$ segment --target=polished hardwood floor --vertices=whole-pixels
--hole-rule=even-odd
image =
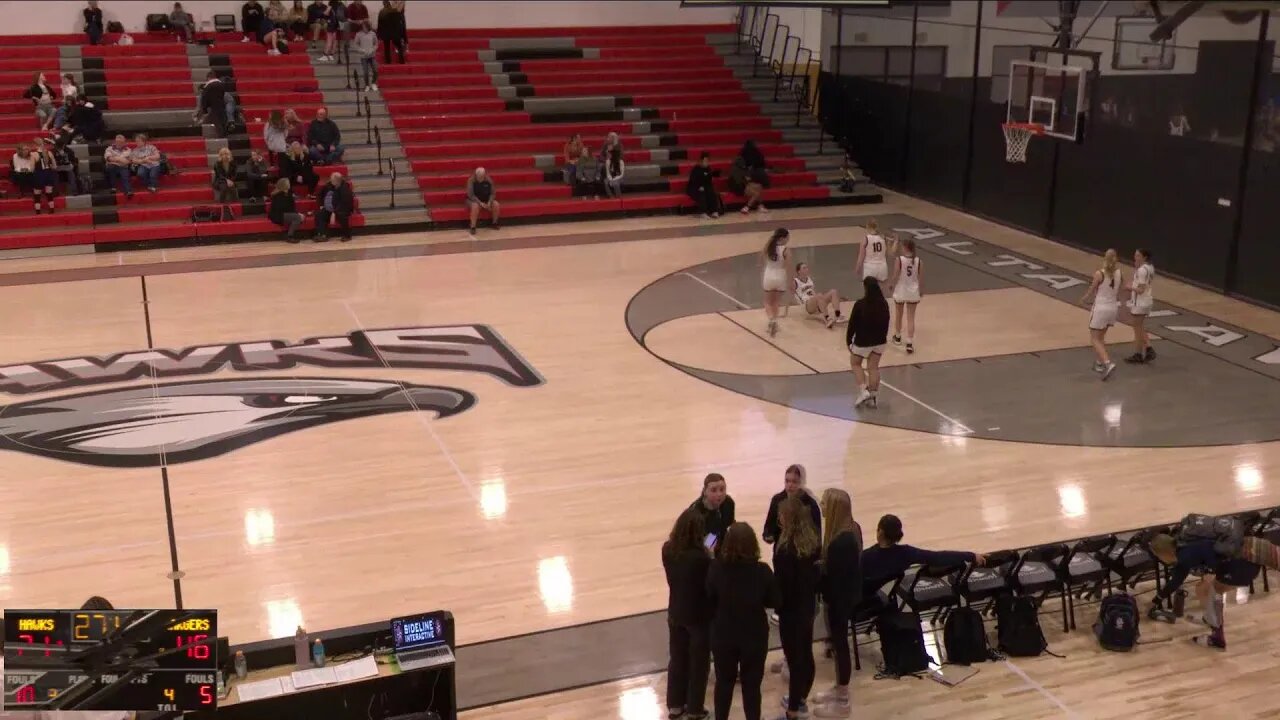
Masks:
[[[264,244],[0,260],[0,278],[74,270],[59,282],[0,287],[0,360],[5,365],[160,348],[345,335],[363,329],[478,324],[490,326],[546,381],[537,387],[515,387],[486,374],[450,370],[297,367],[258,373],[223,370],[211,377],[343,378],[453,387],[475,394],[475,407],[441,420],[424,411],[377,414],[280,435],[207,459],[167,467],[173,513],[168,517],[157,467],[96,467],[10,450],[0,456],[0,599],[6,607],[77,606],[89,595],[105,595],[119,607],[172,605],[172,555],[176,555],[185,605],[217,607],[233,643],[289,635],[296,626],[335,628],[438,607],[455,611],[459,642],[468,643],[659,609],[667,599],[657,552],[675,514],[695,497],[706,472],[724,473],[743,519],[759,524],[788,464],[805,463],[812,488],[846,487],[865,528],[887,511],[902,516],[910,543],[983,552],[1167,521],[1192,510],[1216,513],[1280,504],[1280,485],[1269,482],[1280,461],[1275,443],[1152,450],[1015,443],[881,427],[801,412],[730,392],[678,372],[635,342],[622,321],[628,301],[647,284],[681,268],[759,249],[770,229],[799,219],[871,216],[867,208],[790,209],[720,227],[691,218],[651,218],[549,227],[509,227],[471,241],[477,251],[494,241],[530,239],[524,249],[309,262],[332,252],[464,242],[463,233],[362,238],[349,247]],[[928,682],[877,683],[859,675],[856,717],[1280,717],[1272,688],[1274,601],[1264,599],[1233,611],[1233,647],[1224,655],[1206,654],[1178,640],[1124,656],[1095,653],[1083,631],[1060,646],[1068,659],[994,664],[953,690]],[[964,358],[983,352],[1085,346],[1081,314],[1011,289],[925,298],[921,329],[936,332],[929,359]],[[649,676],[468,712],[467,718],[659,718],[662,678]],[[785,373],[788,361],[710,318],[673,322],[652,332],[653,351],[745,372]],[[903,212],[1083,273],[1097,266],[1097,257],[929,204],[892,195],[875,213]],[[1280,336],[1280,314],[1163,278],[1158,297],[1271,337]],[[860,242],[857,230],[831,227],[795,233],[793,246]],[[246,257],[263,259],[263,267],[202,270],[201,263]],[[159,268],[140,277],[92,274],[134,265]],[[800,346],[818,362],[839,362],[833,348]],[[593,232],[621,241],[562,245]]]

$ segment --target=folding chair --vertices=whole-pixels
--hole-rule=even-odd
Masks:
[[[960,600],[958,580],[968,567],[967,563],[945,566],[918,566],[908,569],[898,589],[898,596],[906,607],[923,618],[927,613],[930,617],[930,626],[936,627],[949,609],[959,604]]]
[[[900,597],[899,591],[905,575],[899,575],[882,583],[877,593],[877,599],[871,603],[867,597],[855,608],[852,625],[852,648],[855,670],[861,670],[858,638],[861,634],[869,637],[874,630],[876,620],[881,613],[900,609],[899,601]]]
[[[1028,549],[1015,563],[1008,576],[1010,589],[1017,594],[1031,598],[1040,607],[1053,592],[1059,594],[1063,619],[1063,632],[1069,632],[1066,584],[1057,570],[1055,563],[1065,560],[1068,550],[1065,544],[1051,544]]]
[[[1117,536],[1117,541],[1101,558],[1102,562],[1117,579],[1122,590],[1133,588],[1150,574],[1156,574],[1158,562],[1151,553],[1149,547],[1150,539],[1157,533],[1157,529],[1150,528]]]
[[[236,16],[232,14],[215,14],[213,17],[214,28],[216,32],[234,32],[236,29]]]
[[[1280,508],[1274,508],[1268,512],[1261,514],[1253,529],[1252,535],[1269,541],[1275,544],[1280,544]],[[1269,586],[1268,569],[1263,565],[1262,572],[1264,591],[1269,593]]]
[[[988,614],[993,611],[994,605],[991,601],[998,595],[1010,589],[1009,575],[1019,558],[1018,551],[1006,550],[987,555],[985,567],[970,566],[968,570],[957,582],[959,595],[964,605],[978,609],[980,613]],[[984,608],[976,608],[980,603],[987,603]]]
[[[1092,596],[1100,599],[1103,585],[1107,585],[1110,594],[1110,570],[1103,560],[1117,541],[1114,534],[1078,540],[1068,552],[1063,562],[1057,566],[1066,587],[1068,615],[1070,629],[1076,629],[1075,604],[1076,599],[1084,599]]]

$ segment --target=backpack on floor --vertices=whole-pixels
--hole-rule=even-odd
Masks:
[[[919,616],[915,613],[898,611],[884,614],[877,619],[876,627],[879,635],[884,662],[880,677],[898,677],[926,672],[932,659],[926,649]]]
[[[1010,656],[1019,657],[1031,657],[1038,656],[1048,648],[1039,622],[1037,608],[1033,600],[1027,597],[1005,594],[997,598],[996,605],[998,650]]]
[[[192,223],[224,222],[234,220],[234,216],[229,205],[206,205],[193,207],[191,217]]]
[[[1138,602],[1130,595],[1122,593],[1105,597],[1101,602],[1098,618],[1092,627],[1101,647],[1107,650],[1119,652],[1128,652],[1136,646],[1140,635]]]
[[[1242,548],[1246,527],[1239,517],[1230,515],[1218,517],[1193,513],[1187,515],[1181,522],[1177,535],[1178,543],[1183,544],[1194,541],[1208,539],[1214,540],[1214,549],[1220,555],[1231,557],[1238,556]]]
[[[966,665],[978,662],[984,662],[995,658],[989,646],[983,618],[979,612],[969,607],[959,607],[952,611],[948,616],[944,626],[944,646],[947,662]]]

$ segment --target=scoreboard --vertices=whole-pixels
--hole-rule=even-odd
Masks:
[[[216,655],[217,621],[216,610],[6,610],[4,616],[4,708],[9,709],[59,709],[138,711],[188,711],[213,708],[216,704],[218,659]],[[74,689],[79,697],[69,705],[60,706],[58,698]],[[97,698],[88,705],[75,704],[96,694]]]

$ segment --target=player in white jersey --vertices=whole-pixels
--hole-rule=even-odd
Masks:
[[[794,296],[797,303],[803,307],[811,315],[822,315],[827,328],[831,327],[842,319],[839,304],[840,300],[838,291],[834,289],[829,290],[820,294],[815,291],[815,282],[810,273],[808,263],[800,262],[795,266],[796,274],[793,280]]]
[[[1095,272],[1091,285],[1081,300],[1082,304],[1088,304],[1092,301],[1091,315],[1089,324],[1091,343],[1097,357],[1094,369],[1105,382],[1115,370],[1115,364],[1110,360],[1105,341],[1106,332],[1115,323],[1119,308],[1119,293],[1123,283],[1123,275],[1118,265],[1117,254],[1114,249],[1108,249],[1104,255],[1104,263],[1101,269]]]
[[[889,240],[878,232],[878,224],[874,218],[867,222],[865,239],[859,250],[857,265],[861,278],[872,277],[883,284],[889,279],[889,271],[887,258],[889,251]]]
[[[921,266],[915,243],[911,237],[901,241],[902,250],[896,260],[892,277],[889,284],[893,289],[892,297],[896,308],[892,341],[897,345],[904,344],[902,335],[904,315],[906,328],[905,341],[905,351],[910,354],[914,352],[914,338],[916,310],[921,299],[920,278]]]
[[[1150,344],[1148,335],[1145,329],[1145,319],[1151,311],[1153,302],[1152,286],[1155,275],[1149,251],[1140,248],[1134,252],[1134,264],[1135,270],[1130,287],[1130,296],[1126,306],[1129,312],[1134,330],[1135,353],[1125,360],[1130,363],[1146,363],[1155,359],[1156,353]]]
[[[760,255],[760,264],[762,268],[762,285],[764,300],[764,307],[768,321],[767,329],[771,337],[777,334],[777,321],[782,297],[790,284],[789,271],[788,271],[790,255],[787,245],[789,233],[786,229],[780,228],[774,231]]]

